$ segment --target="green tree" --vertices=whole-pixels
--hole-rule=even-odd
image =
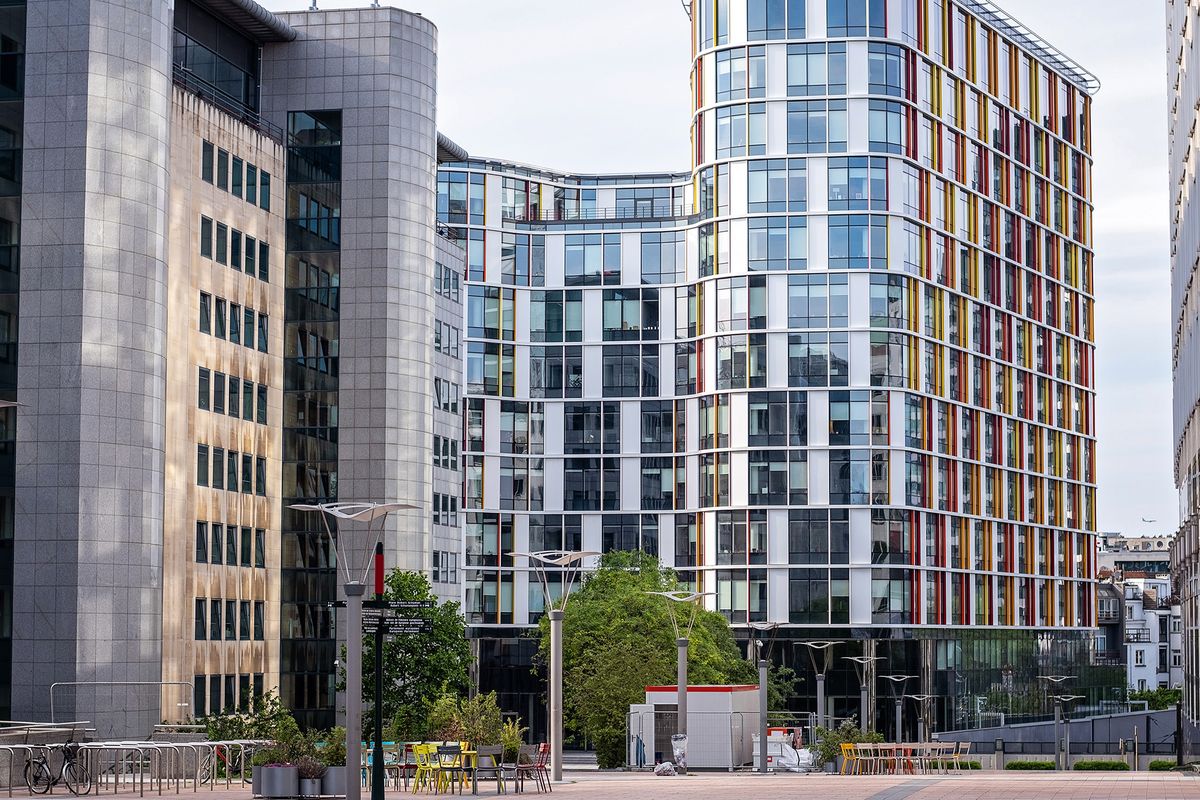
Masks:
[[[614,552],[603,555],[598,569],[589,575],[567,604],[563,626],[564,724],[572,731],[585,734],[595,742],[600,767],[618,767],[624,760],[626,717],[630,703],[643,702],[646,685],[673,684],[676,676],[676,650],[667,599],[645,594],[652,591],[667,591],[680,588],[673,571],[663,568],[656,557],[639,552]],[[690,638],[688,667],[690,684],[757,683],[756,669],[741,656],[725,618],[715,612],[699,610]],[[543,617],[540,628],[539,660],[549,662],[549,621]],[[786,695],[791,689],[786,675],[778,691]]]
[[[383,716],[390,735],[406,740],[426,738],[429,707],[445,693],[466,694],[470,684],[469,669],[473,658],[466,634],[466,623],[457,602],[437,603],[428,580],[423,574],[396,569],[386,575],[384,598],[388,600],[435,601],[434,608],[405,611],[407,615],[423,617],[433,624],[428,632],[385,637],[383,648]],[[363,637],[363,688],[364,720],[370,719],[375,703],[373,676],[376,656],[373,633]],[[344,688],[345,675],[343,668],[342,683]]]

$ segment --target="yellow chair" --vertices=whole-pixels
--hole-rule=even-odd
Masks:
[[[850,743],[841,743],[840,745],[842,760],[842,764],[838,774],[846,775],[849,768],[849,774],[858,774],[858,760],[855,745]]]
[[[423,787],[438,791],[441,779],[441,772],[436,753],[436,746],[427,744],[418,744],[413,746],[413,752],[416,763],[416,769],[413,780],[412,790],[414,794]]]

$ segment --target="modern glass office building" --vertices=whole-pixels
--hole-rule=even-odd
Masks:
[[[1181,603],[1183,632],[1183,750],[1188,759],[1200,755],[1200,413],[1200,291],[1196,281],[1200,255],[1200,225],[1197,221],[1196,177],[1194,163],[1199,149],[1194,134],[1200,91],[1197,81],[1200,65],[1193,44],[1195,27],[1199,21],[1196,8],[1181,0],[1166,0],[1168,85],[1169,157],[1171,204],[1171,310],[1173,387],[1174,473],[1178,493],[1180,527],[1171,548],[1176,592]]]
[[[971,723],[992,691],[1046,693],[1038,674],[1073,674],[1073,690],[1098,703],[1123,679],[1090,665],[1096,616],[1091,99],[1099,85],[1089,73],[988,2],[920,0],[719,0],[691,3],[691,117],[679,127],[692,166],[687,173],[582,175],[481,158],[441,165],[438,216],[466,242],[465,602],[480,643],[482,688],[497,688],[530,720],[539,716],[520,634],[542,611],[541,593],[514,552],[556,548],[655,552],[747,638],[775,636],[777,657],[811,675],[809,640],[830,640],[830,690],[838,717],[857,712],[859,680],[842,656],[878,656],[868,677],[907,674],[903,692],[936,695],[932,723],[942,728]],[[793,705],[812,709],[812,680]]]

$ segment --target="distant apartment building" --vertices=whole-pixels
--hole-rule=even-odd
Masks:
[[[1176,590],[1182,607],[1184,680],[1183,685],[1183,751],[1190,758],[1200,757],[1200,412],[1200,283],[1195,280],[1200,263],[1200,225],[1198,217],[1196,162],[1200,145],[1196,137],[1197,108],[1200,103],[1200,64],[1195,47],[1196,27],[1200,22],[1200,10],[1185,0],[1166,0],[1171,238],[1171,312],[1173,385],[1174,475],[1178,491],[1180,524],[1171,553]]]
[[[541,684],[529,677],[526,629],[542,612],[541,593],[515,553],[541,549],[636,550],[657,554],[747,639],[769,623],[785,662],[812,676],[806,640],[834,640],[829,696],[839,717],[858,712],[858,680],[842,656],[873,655],[872,692],[882,674],[916,675],[904,691],[933,695],[939,729],[969,723],[975,696],[1001,685],[1006,669],[1033,686],[1039,674],[1072,674],[1091,658],[1097,628],[1091,166],[1093,76],[987,1],[688,2],[693,51],[687,171],[587,175],[479,156],[441,165],[438,215],[466,244],[465,600],[481,655],[480,688],[500,690],[510,708],[537,721]],[[1070,687],[1098,701],[1124,681],[1089,670],[1096,684]]]
[[[1118,533],[1100,533],[1097,560],[1098,570],[1102,573],[1106,569],[1112,572],[1117,580],[1123,580],[1125,576],[1134,577],[1150,577],[1171,573],[1171,553],[1175,537],[1171,535],[1126,537]]]
[[[24,719],[89,719],[103,736],[144,737],[155,723],[246,707],[254,696],[276,688],[305,725],[334,723],[338,556],[320,518],[288,509],[289,504],[339,500],[398,500],[417,508],[389,518],[384,535],[387,565],[425,571],[441,597],[458,598],[463,248],[435,225],[436,163],[465,154],[435,132],[436,29],[420,16],[388,8],[275,15],[247,0],[178,0],[174,3],[86,0],[65,13],[54,4],[10,2],[0,8],[0,396],[23,404],[0,412],[4,448],[0,471],[0,717]],[[357,558],[356,531],[342,531],[342,549]],[[334,44],[346,58],[326,58]]]

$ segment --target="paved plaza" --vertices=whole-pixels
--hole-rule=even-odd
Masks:
[[[749,773],[703,773],[669,778],[643,773],[570,772],[563,783],[554,785],[553,797],[563,800],[771,800],[802,798],[806,800],[1200,800],[1200,777],[1168,773],[1047,773],[1039,774],[990,772],[940,776],[833,776],[821,774],[774,774],[763,777]],[[184,800],[251,800],[249,788],[219,786],[211,790],[203,786],[195,793],[189,786],[178,794],[165,785],[161,794],[147,786],[144,797]],[[139,792],[125,787],[114,794],[111,785],[102,794],[127,800],[139,797]],[[427,791],[418,795],[394,790],[386,793],[387,800],[431,796]],[[479,797],[496,797],[494,783],[481,784]],[[13,797],[29,797],[23,786],[13,791]],[[531,782],[526,784],[526,795],[536,795]],[[71,797],[57,787],[53,795]],[[364,791],[362,800],[369,800],[370,791]]]

